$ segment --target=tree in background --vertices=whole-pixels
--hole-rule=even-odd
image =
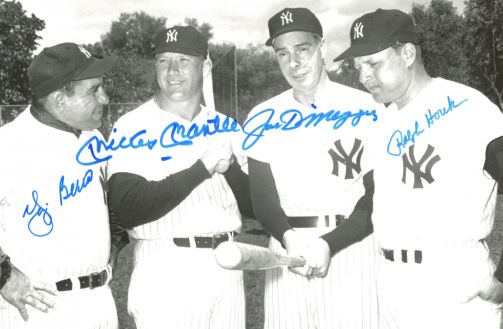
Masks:
[[[414,22],[419,35],[423,61],[427,72],[434,77],[438,76],[463,83],[469,83],[467,64],[467,59],[464,46],[465,31],[463,17],[457,13],[451,1],[441,0],[432,0],[427,6],[418,4],[413,4],[410,14]]]
[[[470,85],[478,89],[487,96],[503,110],[503,0],[469,0],[465,2],[465,25],[464,30],[466,34],[466,51],[469,65]]]
[[[37,33],[45,28],[45,22],[34,15],[27,16],[20,2],[0,0],[0,90],[0,104],[26,104],[31,99],[27,76],[27,69],[32,59],[32,53],[37,47],[37,40],[41,38]]]
[[[155,17],[143,12],[136,12],[132,13],[121,13],[118,20],[111,23],[110,31],[101,36],[101,42],[87,46],[94,55],[100,57],[114,57],[118,60],[116,66],[105,78],[106,88],[112,103],[142,103],[151,97],[157,89],[157,83],[155,78],[153,53],[155,49],[154,39],[155,33],[165,27],[167,18],[163,17]]]
[[[256,105],[290,88],[280,71],[274,53],[269,49],[262,46],[250,45],[245,49],[237,49],[238,80],[238,88],[239,114],[238,121],[242,122],[251,109]]]

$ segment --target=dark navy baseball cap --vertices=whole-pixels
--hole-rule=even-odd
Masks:
[[[317,18],[308,8],[285,8],[270,18],[268,22],[269,33],[270,37],[266,42],[266,46],[271,46],[274,39],[280,35],[288,32],[299,31],[311,32],[323,36],[323,30],[319,20]]]
[[[155,37],[155,43],[156,47],[155,52],[157,54],[165,52],[171,52],[184,54],[194,56],[200,56],[206,59],[208,54],[208,42],[206,38],[192,26],[173,26],[173,27],[159,31]]]
[[[115,64],[115,60],[109,59],[98,59],[93,57],[90,52],[81,46],[73,43],[63,43],[51,47],[45,48],[34,58],[29,67],[27,72],[31,93],[37,97],[43,97],[61,88],[68,82],[100,77],[112,69]]]
[[[408,43],[419,44],[419,39],[411,17],[405,13],[399,10],[388,10],[378,9],[375,11],[364,15],[355,20],[352,25],[350,31],[351,46],[344,52],[334,59],[335,62],[346,58],[364,56],[379,52],[397,43]]]

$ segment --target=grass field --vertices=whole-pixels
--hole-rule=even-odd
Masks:
[[[119,264],[115,279],[111,284],[117,306],[120,325],[120,329],[136,329],[134,322],[127,312],[127,290],[132,268],[132,245],[128,245],[121,253],[119,257]],[[264,275],[264,271],[245,271],[247,325],[247,329],[262,329],[263,321],[263,305]],[[498,203],[496,221],[493,231],[487,240],[490,247],[493,258],[497,263],[503,244],[503,197],[499,196]],[[239,241],[265,246],[268,240],[265,235],[250,234],[244,233],[239,236]],[[250,232],[256,232],[261,229],[260,225],[255,221],[251,220],[244,220],[244,231]]]

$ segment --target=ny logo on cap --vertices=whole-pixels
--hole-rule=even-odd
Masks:
[[[363,33],[363,29],[364,25],[360,22],[359,22],[354,26],[354,30],[353,39],[363,38],[364,37]]]
[[[284,26],[286,24],[293,23],[292,13],[288,11],[287,12],[283,12],[280,17],[282,22],[282,26]]]
[[[91,58],[92,56],[90,52],[81,46],[78,46],[79,51],[83,53],[86,57],[87,58]]]
[[[177,38],[178,32],[177,33],[176,29],[170,29],[172,30],[168,30],[166,34],[166,42],[177,42]]]

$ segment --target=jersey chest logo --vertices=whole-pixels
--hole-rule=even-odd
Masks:
[[[339,174],[339,162],[345,166],[345,179],[354,179],[353,171],[358,175],[361,171],[361,159],[363,152],[364,147],[361,145],[362,143],[360,139],[355,139],[352,148],[348,154],[342,145],[341,140],[337,140],[334,144],[335,148],[331,148],[328,152],[332,159],[333,163],[333,167],[332,174],[340,177]]]
[[[434,182],[434,179],[432,175],[432,169],[435,164],[441,159],[439,155],[433,155],[435,148],[429,144],[425,152],[417,162],[416,157],[414,150],[414,145],[411,145],[406,153],[402,155],[403,163],[403,171],[402,182],[406,185],[407,171],[409,171],[413,174],[414,182],[413,189],[423,188],[423,179],[430,184]],[[424,166],[424,172],[422,169]]]

